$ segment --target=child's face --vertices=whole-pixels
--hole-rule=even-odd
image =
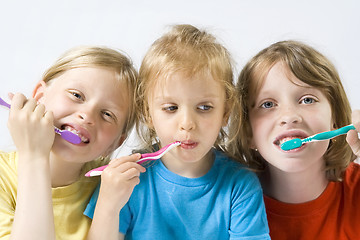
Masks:
[[[117,74],[113,71],[106,68],[82,67],[69,70],[46,85],[43,82],[38,84],[35,94],[39,102],[43,103],[48,111],[52,110],[54,117],[54,125],[61,129],[74,130],[81,136],[83,142],[78,145],[72,144],[57,136],[52,150],[58,155],[60,154],[66,160],[82,162],[86,162],[107,154],[122,142],[121,134],[127,119],[128,111],[128,105],[127,88],[125,83],[119,83]]]
[[[160,79],[153,89],[152,94],[148,97],[150,113],[152,124],[163,146],[174,141],[181,141],[181,146],[167,153],[163,158],[163,162],[176,164],[183,166],[186,164],[194,163],[200,165],[208,160],[210,155],[209,151],[217,138],[221,127],[226,124],[225,113],[225,91],[219,82],[214,80],[210,74],[206,75],[196,76],[189,78],[180,73],[175,73],[166,80]]]
[[[323,167],[324,162],[322,158],[328,147],[329,141],[322,141],[309,144],[305,144],[301,147],[290,151],[284,151],[280,149],[280,144],[287,140],[295,138],[305,138],[316,133],[331,130],[333,125],[331,107],[325,95],[318,89],[312,87],[302,82],[294,76],[285,64],[279,62],[271,68],[257,96],[254,96],[252,103],[254,104],[250,109],[250,122],[253,134],[252,142],[253,148],[257,148],[259,152],[268,163],[270,168],[274,167],[286,172],[300,172],[304,170],[319,167]]]

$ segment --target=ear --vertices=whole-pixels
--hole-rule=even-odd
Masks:
[[[231,111],[235,111],[235,106],[230,104],[231,103],[225,103],[224,109],[225,107],[225,109],[223,117],[223,122],[222,127],[226,127],[228,124],[231,114],[230,108],[231,109],[233,110]]]
[[[223,119],[222,127],[226,127],[228,124],[230,116],[230,115],[228,112],[224,114]]]
[[[37,83],[32,93],[32,97],[35,99],[39,102],[41,102],[42,98],[44,97],[44,93],[47,86],[45,82],[43,81],[41,81]]]
[[[332,130],[334,130],[338,128],[337,124],[333,121],[332,122],[332,128],[333,126]]]

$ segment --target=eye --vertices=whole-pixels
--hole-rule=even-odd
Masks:
[[[268,109],[273,107],[276,105],[274,103],[270,101],[267,101],[263,103],[259,106],[262,108],[264,108]]]
[[[108,111],[102,111],[102,115],[105,120],[112,121],[116,121],[116,117],[112,112]]]
[[[317,102],[314,98],[310,97],[306,97],[302,99],[301,99],[300,103],[307,104],[311,104]]]
[[[208,111],[212,109],[214,107],[207,105],[201,105],[197,107],[199,108],[197,109],[200,109],[202,111]]]
[[[70,91],[70,94],[77,99],[81,100],[82,99],[84,98],[81,93],[74,91]]]
[[[167,106],[162,108],[163,111],[170,112],[175,112],[178,108],[178,106],[172,105],[171,106]]]

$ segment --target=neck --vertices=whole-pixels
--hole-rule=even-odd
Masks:
[[[260,177],[262,186],[264,190],[264,194],[268,196],[278,200],[282,202],[291,203],[302,203],[310,201],[315,199],[319,197],[325,189],[329,181],[327,180],[323,163],[308,169],[302,172],[285,172],[273,166],[268,166],[265,173]]]
[[[58,187],[70,185],[79,179],[82,168],[84,164],[85,163],[79,163],[69,162],[62,160],[58,158],[53,154],[52,153],[50,157],[50,161],[51,181],[52,187]]]

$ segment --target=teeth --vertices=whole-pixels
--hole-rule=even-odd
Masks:
[[[77,135],[81,138],[81,141],[85,143],[89,142],[89,139],[81,135],[78,131],[73,128],[69,126],[66,126],[65,129],[66,130],[71,132]]]
[[[83,136],[81,136],[81,138],[82,142],[86,142],[85,143],[89,141],[88,138],[87,138]],[[79,134],[79,136],[80,136],[80,135]]]
[[[277,145],[280,145],[287,141],[297,138],[300,138],[298,137],[286,137],[282,139],[281,139],[278,141],[276,142],[280,143]]]
[[[70,131],[77,134],[77,131],[73,128],[69,126],[67,126],[66,125],[65,130]]]

